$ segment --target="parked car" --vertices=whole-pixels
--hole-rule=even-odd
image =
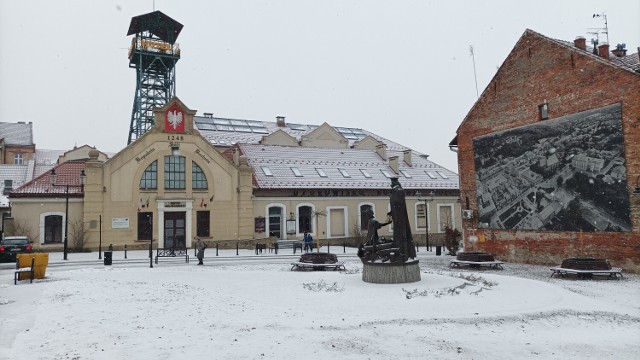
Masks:
[[[0,261],[16,261],[16,255],[22,253],[32,253],[33,249],[32,246],[32,242],[25,236],[9,236],[0,242]]]

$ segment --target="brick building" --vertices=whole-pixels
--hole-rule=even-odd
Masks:
[[[463,226],[468,247],[490,252],[507,261],[547,264],[559,264],[562,259],[578,256],[605,258],[628,271],[640,272],[640,62],[637,54],[627,55],[623,44],[610,53],[608,44],[602,44],[595,49],[587,47],[585,39],[579,36],[573,43],[549,38],[531,30],[526,30],[461,124],[450,146],[458,152],[461,196],[466,217]]]

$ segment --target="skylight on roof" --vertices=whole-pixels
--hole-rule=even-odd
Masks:
[[[232,131],[234,130],[232,126],[228,125],[216,125],[218,131]]]
[[[432,179],[437,179],[437,177],[434,173],[429,171],[425,171],[426,174]]]
[[[400,170],[400,171],[404,176],[406,178],[412,178],[412,175],[405,170]]]
[[[389,178],[393,177],[391,173],[387,170],[381,169],[381,171],[385,177]]]
[[[292,124],[288,124],[288,127],[293,130],[301,131],[305,131],[309,129],[308,128],[306,125]]]
[[[348,178],[350,178],[351,177],[346,170],[346,169],[339,168],[338,170],[339,170],[343,177]]]
[[[448,179],[448,177],[445,173],[441,171],[437,171],[438,174],[444,179]]]
[[[302,173],[300,172],[299,168],[295,167],[291,167],[292,172],[293,172],[296,177],[303,177]]]
[[[254,133],[267,134],[269,133],[267,129],[264,127],[259,127],[251,126],[251,129]]]
[[[361,172],[365,178],[370,178],[372,177],[368,171],[364,169],[360,169]]]
[[[324,170],[320,168],[316,168],[316,170],[319,176],[324,178],[328,177]]]
[[[214,124],[229,125],[230,125],[230,120],[226,119],[222,119],[218,118],[219,119],[214,119],[213,122]]]
[[[267,176],[272,177],[273,175],[273,174],[270,169],[270,168],[266,166],[261,166],[262,170],[266,177]]]

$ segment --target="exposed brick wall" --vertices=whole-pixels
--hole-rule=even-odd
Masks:
[[[461,195],[464,200],[468,196],[471,209],[477,210],[474,157],[472,139],[478,136],[539,122],[538,106],[547,101],[549,119],[556,118],[617,103],[621,104],[629,194],[635,189],[636,179],[640,174],[640,75],[614,66],[607,61],[577,48],[570,44],[564,45],[527,29],[458,129],[458,155]],[[627,233],[615,232],[588,233],[566,232],[494,230],[477,230],[485,241],[470,246],[494,253],[498,258],[508,261],[547,264],[559,264],[562,259],[575,256],[591,256],[608,259],[616,266],[622,267],[626,271],[640,273],[640,195],[630,195],[632,231]],[[474,221],[465,220],[464,229],[475,229]]]

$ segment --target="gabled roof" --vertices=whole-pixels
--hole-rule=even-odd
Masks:
[[[194,124],[202,135],[213,145],[217,147],[230,147],[238,143],[253,144],[259,144],[264,136],[275,132],[281,130],[295,138],[299,142],[307,135],[320,126],[312,125],[288,123],[284,126],[280,126],[275,122],[255,120],[249,120],[225,118],[206,116],[194,116]],[[369,135],[387,145],[388,150],[397,150],[401,151],[409,148],[402,145],[360,128],[338,127],[333,127],[349,141],[349,146]]]
[[[26,123],[22,122],[14,123],[0,122],[0,138],[4,138],[5,145],[33,146],[33,136],[32,123]]]
[[[399,156],[399,166],[400,174],[395,174],[387,162],[381,159],[374,150],[317,148],[307,147],[295,147],[253,144],[238,144],[241,154],[246,156],[249,165],[253,170],[255,187],[261,189],[390,189],[390,178],[384,172],[391,176],[398,176],[404,189],[447,189],[458,190],[458,175],[430,161],[424,156],[413,156],[411,167],[402,160],[403,153],[391,152],[389,156]]]
[[[58,165],[54,167],[57,177],[55,187],[52,183],[49,171],[41,174],[27,183],[11,192],[8,197],[12,198],[39,197],[65,197],[66,185],[69,185],[68,191],[70,197],[83,197],[84,195],[80,174],[84,168],[84,162],[78,161],[70,161]]]
[[[620,69],[636,76],[640,76],[640,54],[632,54],[621,58],[611,55],[606,59],[598,55],[593,53],[593,48],[588,47],[584,50],[578,48],[571,42],[554,39],[543,35],[530,29],[526,29],[523,34],[516,43],[513,48],[494,75],[494,76],[485,88],[479,98],[469,110],[456,131],[456,134],[464,124],[477,106],[486,98],[486,94],[492,86],[503,69],[509,57],[527,35],[531,35],[560,46],[566,48],[566,50],[578,53],[582,55],[587,56],[604,65]],[[450,147],[457,147],[457,137],[450,142]]]

